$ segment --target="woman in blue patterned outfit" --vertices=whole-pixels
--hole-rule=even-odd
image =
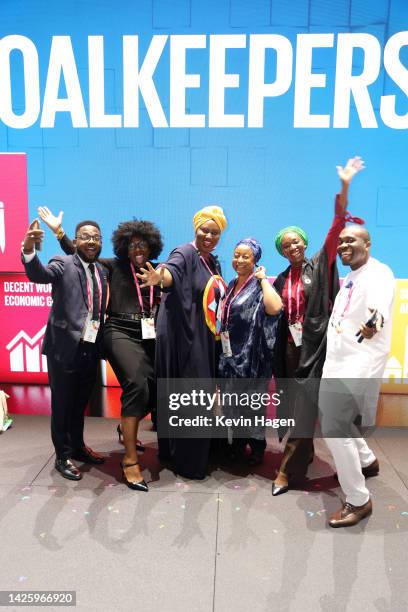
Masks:
[[[221,378],[234,379],[259,379],[261,388],[266,392],[268,383],[272,376],[273,350],[275,342],[277,324],[282,306],[281,299],[266,276],[265,267],[254,268],[262,256],[261,244],[252,237],[239,241],[234,250],[232,265],[237,274],[236,278],[229,284],[222,314],[222,337],[223,351],[219,366],[219,374]],[[233,450],[242,455],[248,442],[252,452],[249,462],[254,465],[261,463],[266,445],[263,428],[249,428],[247,437],[235,437]]]

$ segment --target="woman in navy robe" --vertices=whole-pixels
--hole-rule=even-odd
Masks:
[[[262,255],[261,245],[253,237],[239,241],[234,250],[232,265],[238,276],[228,285],[226,300],[223,305],[221,334],[223,349],[219,366],[219,377],[229,379],[258,379],[260,383],[250,389],[266,392],[272,375],[273,365],[273,352],[276,335],[277,324],[282,306],[281,299],[266,276],[266,271],[264,267],[255,268]],[[250,427],[248,431],[248,437],[242,437],[246,431],[234,429],[233,454],[242,455],[248,442],[252,452],[248,462],[253,465],[261,463],[266,445],[263,427]],[[239,407],[234,407],[228,416],[240,416]],[[231,380],[231,390],[235,386]]]
[[[214,379],[217,373],[220,350],[219,335],[219,323],[216,316],[218,303],[225,293],[225,284],[221,277],[221,270],[216,257],[212,253],[216,246],[227,223],[222,209],[217,206],[207,206],[195,214],[193,220],[195,236],[193,241],[175,248],[171,253],[167,261],[155,270],[149,264],[138,274],[144,285],[160,285],[163,295],[156,323],[156,379]],[[176,474],[191,479],[202,479],[206,477],[210,443],[209,437],[184,438],[161,435],[161,426],[167,417],[164,410],[159,406],[158,418],[159,452],[161,460],[171,460]]]

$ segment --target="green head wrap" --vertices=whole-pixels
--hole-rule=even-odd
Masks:
[[[285,234],[292,232],[297,234],[304,242],[306,247],[308,246],[308,239],[307,235],[301,227],[295,226],[289,226],[280,230],[277,234],[275,238],[275,245],[278,252],[283,256],[282,247],[282,240]]]

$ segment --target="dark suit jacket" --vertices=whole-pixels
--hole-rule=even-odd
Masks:
[[[86,272],[78,256],[74,255],[53,257],[48,264],[44,266],[36,255],[30,263],[23,262],[27,277],[32,281],[38,283],[51,283],[53,303],[49,317],[43,343],[42,352],[64,363],[71,363],[75,356],[79,343],[88,311],[88,298]],[[97,344],[99,347],[104,320],[107,292],[107,281],[106,272],[100,264],[96,263],[102,285],[102,302],[101,323],[97,339]]]

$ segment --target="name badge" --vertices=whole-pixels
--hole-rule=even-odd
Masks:
[[[95,343],[99,329],[100,325],[99,321],[92,320],[88,320],[86,326],[85,331],[83,339],[86,342]]]
[[[223,353],[225,356],[230,357],[232,356],[232,354],[229,336],[229,332],[228,331],[224,331],[220,333],[221,339],[221,341]]]
[[[289,329],[293,339],[295,346],[298,347],[302,345],[302,324],[299,320],[293,324],[289,324]]]
[[[151,339],[155,339],[156,335],[154,323],[154,318],[152,317],[146,317],[141,319],[142,339],[144,340]]]

